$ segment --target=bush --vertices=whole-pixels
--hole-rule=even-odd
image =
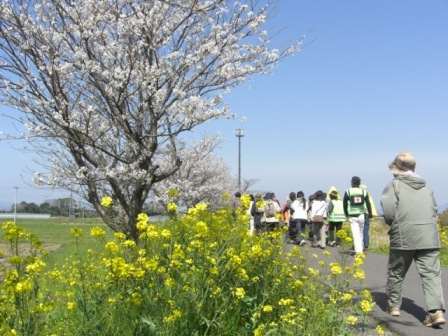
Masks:
[[[319,261],[320,270],[308,266],[300,248],[296,247],[284,254],[282,243],[283,229],[251,237],[247,228],[248,219],[244,208],[240,209],[236,221],[230,208],[208,213],[206,204],[199,204],[182,216],[173,211],[171,219],[161,224],[150,223],[144,214],[139,215],[137,227],[140,233],[138,242],[128,240],[124,234],[116,233],[113,239],[105,241],[105,230],[96,226],[90,232],[101,244],[83,254],[81,248],[84,232],[78,228],[71,229],[71,235],[79,249],[63,266],[47,269],[37,239],[11,222],[3,223],[4,237],[10,242],[12,252],[3,268],[3,283],[0,288],[0,334],[5,335],[246,335],[294,335],[305,334],[328,335],[349,335],[351,326],[364,327],[364,322],[374,304],[368,291],[356,292],[348,288],[349,281],[363,281],[362,256],[355,257],[351,266]],[[30,245],[27,257],[19,256],[24,242]]]
[[[445,210],[441,213],[438,216],[439,224],[440,224],[442,228],[448,228],[448,209],[446,210]]]

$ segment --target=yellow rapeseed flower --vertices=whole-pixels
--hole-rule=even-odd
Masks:
[[[246,293],[245,292],[244,288],[240,287],[238,288],[236,288],[234,292],[234,297],[235,295],[238,299],[242,299],[244,298]]]
[[[105,230],[103,228],[96,226],[92,228],[91,229],[90,233],[91,237],[99,239],[104,238],[106,234]]]
[[[114,242],[107,242],[105,245],[105,249],[109,251],[114,254],[118,253],[120,251],[120,247]]]
[[[314,276],[317,276],[319,274],[319,270],[312,268],[308,268],[309,273]]]
[[[15,292],[18,293],[31,292],[33,288],[30,278],[25,280],[17,283],[15,287]]]
[[[361,257],[357,256],[356,256],[354,260],[354,265],[358,267],[362,265],[363,263],[363,259]]]
[[[367,314],[368,313],[372,310],[375,305],[375,302],[369,300],[363,299],[365,300],[361,300],[360,305],[362,311]]]
[[[67,308],[68,310],[72,310],[75,306],[75,302],[71,301],[67,303]]]
[[[240,199],[241,201],[241,207],[245,209],[248,209],[250,204],[251,200],[250,196],[247,194],[243,194]]]
[[[42,260],[38,259],[37,259],[32,263],[27,265],[26,268],[26,272],[29,274],[37,274],[41,272],[42,270],[46,265]]]
[[[336,237],[341,239],[345,239],[348,236],[346,231],[344,230],[338,230],[336,234]]]
[[[357,317],[351,315],[346,318],[346,323],[352,325],[356,324],[357,320]]]
[[[195,228],[196,232],[200,235],[204,235],[208,232],[208,228],[206,223],[202,221],[200,221],[196,223]]]
[[[367,299],[372,301],[372,295],[370,291],[366,289],[365,288],[362,292],[362,295]]]
[[[163,229],[161,232],[161,236],[165,238],[170,238],[171,236],[171,231],[167,229]]]
[[[83,236],[83,230],[80,228],[72,228],[70,231],[70,235],[75,238],[79,238]]]
[[[106,196],[102,198],[101,204],[102,206],[108,208],[106,207],[110,207],[113,203],[113,201],[111,197],[107,196]]]
[[[179,319],[182,315],[182,314],[178,309],[174,309],[172,314],[163,318],[163,322],[168,323],[172,323]]]
[[[281,306],[288,306],[293,304],[294,302],[294,300],[292,299],[279,299],[281,300],[277,303]]]
[[[216,296],[221,294],[222,293],[222,289],[219,287],[215,287],[213,290],[213,296]]]
[[[343,303],[344,302],[348,302],[352,300],[352,295],[349,293],[344,293],[342,296]]]
[[[171,287],[170,288],[174,286],[175,282],[175,280],[173,278],[169,277],[168,277],[165,282],[165,285],[166,283],[167,287]]]
[[[133,249],[137,247],[136,242],[132,240],[125,240],[123,243],[123,247],[129,249]]]
[[[138,231],[142,232],[146,230],[148,225],[149,218],[147,214],[144,213],[140,213],[137,218],[137,222],[136,227]]]
[[[175,212],[177,209],[177,204],[175,203],[169,203],[167,206],[167,211],[170,212]]]
[[[384,336],[385,334],[384,330],[383,329],[379,324],[375,329],[379,336]]]
[[[125,234],[122,232],[115,232],[114,235],[115,238],[119,240],[125,240],[127,238]]]
[[[266,327],[264,324],[260,324],[254,331],[254,336],[262,336],[263,334],[263,332]]]
[[[340,265],[336,263],[332,263],[331,266],[331,270],[332,274],[337,275],[343,274],[342,273],[342,269]]]
[[[254,283],[258,283],[260,281],[260,277],[259,276],[255,276],[251,278],[251,282]]]
[[[209,269],[209,273],[213,275],[219,275],[219,269],[216,267],[212,267]]]
[[[297,279],[298,280],[295,280],[293,285],[295,289],[296,288],[299,288],[303,286],[303,282],[302,281]]]
[[[190,216],[196,216],[198,212],[199,211],[195,208],[188,208],[187,213]]]
[[[199,203],[194,207],[199,211],[205,211],[207,208],[207,204],[203,202],[201,202]]]
[[[365,279],[365,274],[363,270],[359,268],[356,268],[353,275],[354,278],[360,280]]]
[[[272,312],[273,310],[273,306],[271,305],[264,305],[263,308],[263,312]]]

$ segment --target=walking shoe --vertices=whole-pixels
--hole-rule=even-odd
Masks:
[[[302,246],[306,244],[306,242],[303,238],[300,242],[300,246]]]
[[[330,245],[332,247],[336,246],[336,241],[332,241]]]
[[[392,316],[400,316],[400,308],[396,307],[390,307],[389,310],[389,314]]]
[[[428,314],[426,318],[423,323],[425,325],[423,326],[432,327],[437,327],[441,325],[445,324],[445,319],[442,310],[437,310],[436,312],[432,313],[428,312]]]
[[[318,247],[317,243],[313,243],[312,246],[313,247]]]

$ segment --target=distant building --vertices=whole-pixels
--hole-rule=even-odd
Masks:
[[[11,213],[0,213],[0,218],[3,219],[15,219],[13,218],[22,219],[47,219],[51,218],[51,214],[45,214],[21,213],[15,213],[17,214]]]

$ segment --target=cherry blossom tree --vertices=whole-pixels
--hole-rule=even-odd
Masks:
[[[226,201],[222,196],[226,193],[232,194],[237,188],[237,183],[235,178],[231,174],[230,170],[221,157],[215,154],[216,149],[222,142],[221,136],[217,135],[213,137],[207,136],[202,137],[199,141],[192,141],[192,145],[188,146],[186,145],[178,146],[178,153],[183,162],[180,168],[172,175],[166,179],[154,185],[153,189],[154,195],[154,201],[161,205],[165,209],[169,203],[174,201],[180,205],[187,208],[195,205],[200,202],[204,202],[209,204],[213,207],[220,208],[226,205]],[[176,197],[169,197],[171,189],[176,191]]]
[[[232,89],[257,75],[271,72],[280,60],[297,52],[302,40],[289,43],[282,49],[276,48],[264,28],[272,9],[270,1],[178,0],[1,0],[0,5],[0,102],[20,112],[17,121],[26,126],[27,132],[23,134],[38,155],[49,176],[39,175],[39,179],[52,185],[72,189],[92,204],[111,228],[137,238],[136,219],[154,185],[176,173],[182,163],[178,139],[180,135],[211,119],[230,115],[222,97]],[[113,208],[103,208],[100,203],[105,195],[113,198]]]

